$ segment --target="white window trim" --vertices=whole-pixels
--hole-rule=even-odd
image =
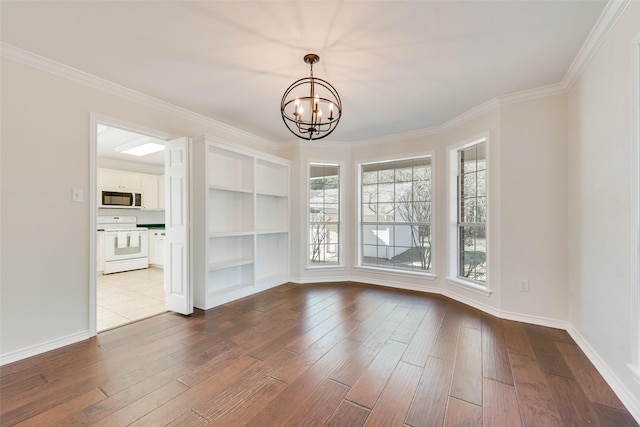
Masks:
[[[313,160],[308,160],[306,166],[305,195],[305,221],[306,225],[305,234],[305,246],[306,270],[311,271],[321,270],[325,271],[330,270],[345,270],[344,239],[344,182],[345,161]],[[338,221],[339,225],[338,241],[338,262],[334,264],[318,265],[312,264],[309,259],[308,252],[311,243],[309,234],[310,222],[310,215],[309,211],[310,197],[309,185],[310,177],[310,167],[313,165],[337,165],[339,168],[339,217]]]
[[[631,172],[632,178],[631,189],[631,278],[633,317],[635,321],[632,326],[632,339],[636,341],[632,345],[632,361],[628,365],[633,374],[636,381],[640,383],[640,259],[640,157],[640,32],[632,41],[632,86],[633,100],[632,115],[633,119],[632,128],[632,161]]]
[[[491,168],[490,159],[490,140],[488,132],[457,144],[447,146],[447,187],[448,191],[447,214],[448,221],[447,228],[448,244],[447,248],[448,254],[448,269],[446,278],[449,284],[487,296],[491,295],[492,291],[490,286],[491,266],[491,254],[490,245],[491,239],[490,220],[491,206],[490,183]],[[486,182],[487,205],[486,222],[486,243],[487,251],[486,255],[487,273],[486,283],[463,279],[458,276],[457,235],[458,231],[457,200],[458,151],[484,141],[486,145]]]
[[[373,158],[369,158],[358,161],[355,166],[355,178],[357,196],[356,219],[357,228],[356,235],[356,262],[354,266],[355,269],[382,272],[407,277],[420,277],[435,280],[437,276],[436,268],[437,264],[437,241],[436,237],[437,211],[437,185],[435,185],[437,169],[436,164],[436,155],[435,151],[425,151],[423,152],[406,154],[398,157],[390,157],[386,156]],[[431,161],[431,233],[431,245],[432,249],[431,256],[431,271],[427,272],[423,272],[399,269],[391,269],[372,266],[362,264],[362,246],[361,241],[362,237],[361,216],[362,203],[361,196],[362,165],[374,163],[400,161],[411,159],[418,157],[430,157]]]

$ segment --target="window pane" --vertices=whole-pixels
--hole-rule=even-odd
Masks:
[[[476,149],[474,145],[461,151],[461,155],[460,159],[461,165],[461,169],[462,173],[476,172]]]
[[[458,151],[458,161],[459,167],[458,174],[459,183],[457,192],[458,218],[457,234],[458,276],[476,281],[486,281],[486,241],[487,195],[486,188],[487,184],[486,165],[486,141],[474,145]]]
[[[474,173],[466,173],[462,175],[462,194],[464,198],[472,197],[476,197],[477,191],[476,193],[477,181],[477,175],[474,171]]]
[[[338,250],[339,246],[339,218],[340,204],[339,165],[310,165],[309,170],[310,179],[309,184],[309,265],[316,265],[339,262]]]
[[[483,171],[478,171],[477,176],[477,195],[480,196],[486,196],[486,170],[481,170]]]
[[[429,201],[431,198],[431,179],[424,180],[414,181],[413,186],[413,201]]]
[[[386,183],[378,185],[377,194],[377,198],[378,202],[382,203],[393,202],[394,200],[394,185],[391,183]]]
[[[388,170],[382,170],[378,171],[378,182],[381,183],[390,183],[394,182],[394,171],[395,170],[392,169]]]
[[[410,182],[412,179],[412,168],[410,167],[403,167],[403,168],[395,170],[395,182]]]
[[[429,271],[431,267],[430,258],[430,249],[425,249],[429,244],[423,235],[430,230],[430,225],[424,229],[411,224],[424,223],[428,225],[431,218],[431,204],[430,200],[431,188],[431,160],[428,156],[412,159],[375,163],[362,166],[362,175],[361,204],[362,208],[361,223],[376,221],[377,227],[363,224],[361,240],[362,256],[361,263],[386,268],[405,269]],[[377,170],[377,181],[374,182],[372,174]]]
[[[370,171],[368,172],[363,172],[362,177],[362,184],[364,185],[377,183],[377,171]]]
[[[362,205],[362,213],[361,211],[362,218],[362,222],[377,222],[377,204],[369,204],[367,203]]]
[[[377,206],[378,218],[377,222],[394,222],[394,203],[379,203]]]
[[[411,203],[399,203],[395,205],[395,222],[413,222],[413,214],[411,208]]]
[[[431,223],[431,202],[415,202],[413,205],[412,214],[412,218],[414,223]]]
[[[362,202],[365,203],[375,203],[378,201],[377,196],[377,184],[372,184],[362,185]]]
[[[459,276],[474,280],[482,281],[481,277],[486,277],[486,247],[485,226],[475,226],[473,227],[459,227],[459,246],[460,250],[459,254]]]

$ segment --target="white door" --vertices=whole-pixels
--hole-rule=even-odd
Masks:
[[[189,250],[190,246],[189,183],[189,159],[190,139],[185,137],[166,142],[165,159],[165,191],[166,215],[165,224],[166,228],[165,245],[166,263],[164,269],[166,310],[174,311],[185,315],[193,313],[193,294],[190,279],[190,257]]]

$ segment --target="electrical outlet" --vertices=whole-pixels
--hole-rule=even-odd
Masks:
[[[521,292],[529,292],[529,281],[527,280],[522,279],[519,281],[520,291]]]

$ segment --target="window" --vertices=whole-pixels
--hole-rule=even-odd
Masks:
[[[360,265],[425,273],[432,273],[432,167],[431,156],[425,156],[410,159],[380,162],[361,165]]]
[[[455,261],[452,265],[452,276],[467,282],[467,280],[486,288],[487,276],[487,219],[488,205],[486,138],[454,149],[451,151],[452,187],[455,191],[451,197],[455,204],[451,210],[455,217],[455,229],[451,233],[451,247],[455,249],[455,253],[450,254]]]
[[[309,266],[317,266],[336,265],[340,264],[340,169],[339,165],[323,164],[310,164],[309,170]]]

